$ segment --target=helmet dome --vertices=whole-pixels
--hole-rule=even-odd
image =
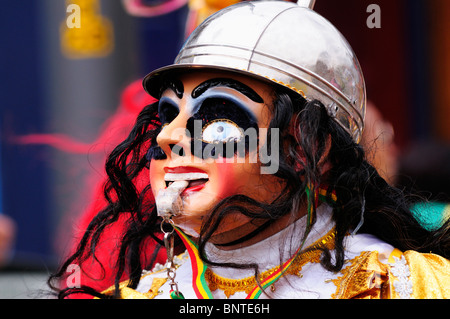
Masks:
[[[183,72],[189,69],[211,69],[231,71],[272,82],[286,87],[302,95],[308,100],[319,99],[326,107],[329,115],[335,119],[358,143],[360,139],[364,124],[366,97],[365,83],[360,65],[351,47],[341,33],[327,20],[309,8],[285,1],[244,1],[221,10],[209,17],[194,30],[181,49],[173,64],[156,70],[147,75],[144,80],[144,87],[149,94],[158,98],[161,82],[164,75],[171,72]]]

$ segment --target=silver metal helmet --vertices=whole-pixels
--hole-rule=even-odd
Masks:
[[[144,80],[144,87],[149,94],[158,98],[162,76],[167,73],[185,71],[193,68],[225,70],[244,74],[284,86],[304,96],[307,100],[318,99],[325,105],[329,114],[359,143],[364,124],[366,97],[365,83],[359,63],[351,47],[339,31],[327,20],[306,6],[284,1],[244,1],[221,10],[208,18],[194,30],[183,46],[173,64],[156,70],[147,75]],[[310,4],[315,1],[305,1]]]

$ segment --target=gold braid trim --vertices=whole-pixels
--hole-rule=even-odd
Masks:
[[[304,98],[306,99],[306,96],[304,92],[300,89],[288,84],[278,80],[265,75],[260,74],[250,70],[244,69],[240,69],[242,70],[249,73],[253,73],[254,74],[265,78],[271,81],[275,82],[292,90],[293,90],[299,94]]]
[[[309,263],[319,263],[323,247],[330,250],[334,249],[335,243],[334,239],[335,237],[335,231],[334,228],[323,237],[318,240],[303,252],[300,252],[294,259],[290,267],[286,270],[284,274],[301,276],[300,272],[305,264]],[[253,276],[242,279],[228,279],[214,274],[208,267],[205,273],[205,278],[211,291],[214,291],[218,289],[223,290],[227,298],[228,298],[235,293],[243,291],[248,295],[257,284],[256,277]],[[263,272],[259,276],[259,281],[262,281],[281,268],[279,265]]]
[[[349,265],[340,272],[343,275],[331,281],[335,284],[337,288],[336,292],[331,295],[331,299],[372,299],[389,298],[392,292],[390,285],[389,277],[388,266],[379,261],[378,251],[362,251],[360,255],[348,261]]]

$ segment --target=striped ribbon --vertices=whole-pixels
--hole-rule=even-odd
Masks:
[[[213,299],[213,297],[205,278],[205,273],[207,268],[201,259],[199,254],[197,245],[183,232],[179,228],[174,226],[175,230],[182,240],[188,252],[190,257],[193,275],[192,282],[193,287],[197,298],[202,299]]]

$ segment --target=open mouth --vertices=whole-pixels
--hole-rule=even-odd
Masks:
[[[205,173],[195,172],[190,173],[166,173],[164,179],[167,188],[175,181],[188,181],[188,185],[183,192],[191,191],[198,191],[204,187],[209,180],[209,176]]]

